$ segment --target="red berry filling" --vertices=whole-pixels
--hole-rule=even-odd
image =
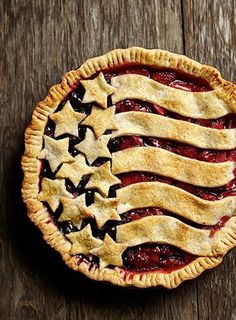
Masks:
[[[129,248],[125,251],[123,255],[124,267],[125,270],[140,271],[147,271],[158,270],[164,272],[170,272],[174,270],[184,266],[194,260],[196,256],[187,253],[175,247],[169,245],[161,244],[157,244],[147,243],[140,246]]]
[[[129,211],[122,215],[122,223],[127,223],[133,221],[138,220],[145,217],[149,216],[162,215],[165,213],[164,210],[161,209],[156,207],[150,207],[146,208],[142,208],[134,210]]]
[[[162,84],[178,89],[186,91],[195,92],[202,92],[212,90],[209,86],[203,79],[199,79],[188,76],[186,77],[185,75],[178,73],[174,71],[166,70],[158,70],[160,71],[153,72],[151,76],[152,79]]]
[[[140,101],[135,100],[131,99],[127,99],[122,101],[116,104],[116,113],[131,111],[149,112],[152,112],[150,108],[151,106],[152,105],[147,103],[145,104]]]
[[[130,68],[121,70],[118,74],[120,75],[125,74],[135,74],[142,75],[148,77],[150,77],[150,72],[147,68],[137,67],[132,67]]]
[[[152,79],[160,83],[168,86],[176,80],[177,76],[176,72],[164,71],[157,71],[152,74]]]

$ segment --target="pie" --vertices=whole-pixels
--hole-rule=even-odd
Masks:
[[[61,254],[65,263],[74,270],[82,272],[91,279],[108,281],[116,285],[141,287],[162,286],[169,288],[177,287],[181,282],[197,277],[205,270],[218,266],[225,254],[236,245],[236,181],[235,177],[236,145],[236,85],[224,80],[216,69],[203,65],[186,57],[161,50],[150,50],[134,47],[126,49],[117,49],[99,57],[88,60],[79,69],[68,72],[60,83],[51,88],[46,98],[37,105],[33,112],[32,120],[25,133],[25,152],[22,159],[24,177],[22,192],[27,208],[29,217],[41,230],[46,241]]]

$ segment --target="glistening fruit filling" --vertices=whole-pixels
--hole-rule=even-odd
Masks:
[[[173,246],[163,244],[159,244],[147,243],[147,244],[140,246],[129,248],[125,251],[123,255],[124,265],[124,270],[129,271],[134,271],[132,270],[141,271],[147,271],[157,270],[157,269],[161,272],[170,272],[175,270],[188,264],[194,260],[196,256],[187,253]]]
[[[188,264],[197,257],[173,246],[165,244],[146,243],[135,247],[128,248],[123,254],[124,271],[132,272],[160,270],[162,272],[170,272]],[[133,147],[141,147],[150,146],[163,149],[185,157],[207,162],[236,161],[236,150],[222,151],[201,149],[178,142],[153,137],[129,136],[111,139],[108,146],[111,153]],[[204,80],[188,76],[174,70],[162,69],[157,69],[150,67],[134,65],[125,66],[104,71],[105,78],[109,84],[112,77],[124,74],[138,74],[152,79],[162,84],[181,90],[192,92],[204,92],[212,90]],[[224,186],[216,188],[208,188],[198,187],[162,176],[144,172],[131,172],[118,175],[121,183],[110,188],[109,197],[116,197],[116,189],[140,182],[156,181],[173,185],[206,200],[216,201],[229,196],[236,196],[236,178]],[[214,120],[188,118],[167,110],[159,105],[133,99],[126,99],[116,104],[116,113],[132,111],[152,113],[162,116],[189,122],[200,126],[218,129],[227,129],[236,128],[236,114],[230,114]],[[61,231],[65,234],[79,230],[89,223],[91,224],[92,232],[95,237],[103,239],[107,232],[115,241],[116,235],[115,226],[153,215],[171,215],[171,213],[156,207],[145,208],[133,210],[121,215],[121,221],[108,221],[102,229],[98,229],[94,219],[86,219],[80,228],[76,226],[70,221],[58,222],[62,209],[61,204],[56,211],[51,213],[55,222]],[[85,139],[87,126],[78,126],[78,136],[65,134],[55,138],[55,123],[49,119],[44,134],[55,139],[69,138],[69,153],[74,157],[80,153],[74,146]],[[65,104],[69,100],[74,111],[90,114],[92,109],[92,104],[84,104],[82,101],[85,91],[82,85],[78,85],[58,107],[57,111],[61,110]],[[89,175],[82,178],[81,182],[76,186],[68,179],[66,179],[66,188],[75,198],[79,195],[86,193],[86,205],[88,206],[93,203],[95,189],[85,189],[89,179]],[[55,180],[55,175],[59,168],[53,173],[46,159],[42,161],[40,178],[45,177]],[[192,224],[194,227],[211,230],[211,237],[230,219],[225,215],[216,225],[206,227]],[[90,262],[84,255],[79,261],[86,261],[94,265],[99,263],[97,258],[93,257]],[[97,158],[92,165],[99,166],[107,161],[107,158]],[[110,98],[107,105],[112,106]],[[191,224],[188,220],[186,223]]]

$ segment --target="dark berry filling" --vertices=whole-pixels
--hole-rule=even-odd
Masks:
[[[135,247],[129,248],[123,253],[124,268],[128,273],[133,272],[159,270],[162,272],[170,272],[186,265],[197,258],[197,257],[170,245],[147,243]],[[133,136],[111,139],[108,145],[110,152],[114,152],[132,147],[147,146],[152,146],[161,148],[189,158],[210,162],[236,161],[236,150],[228,151],[205,150],[173,141],[150,137],[145,137]],[[190,76],[174,70],[164,69],[159,69],[134,64],[130,65],[126,65],[104,71],[104,75],[109,84],[112,77],[123,74],[138,74],[152,79],[164,85],[181,90],[195,92],[204,92],[212,90],[206,81],[202,79]],[[162,177],[148,173],[138,172],[120,174],[121,184],[110,187],[109,197],[115,197],[117,189],[133,183],[149,181],[157,181],[173,185],[183,189],[203,199],[210,200],[218,200],[228,196],[236,195],[236,179],[224,186],[219,188],[203,188],[194,186],[171,179],[166,177]],[[133,111],[154,113],[163,116],[190,122],[198,125],[217,129],[232,128],[236,128],[236,114],[229,114],[218,119],[210,120],[189,118],[170,111],[158,105],[132,99],[127,99],[116,104],[116,113]],[[174,216],[174,215],[162,209],[153,207],[134,210],[127,212],[121,216],[121,221],[117,222],[108,221],[105,225],[102,230],[98,229],[93,219],[85,219],[82,225],[82,229],[87,223],[91,224],[93,235],[101,239],[104,238],[105,233],[109,233],[112,238],[115,239],[115,225],[132,221],[151,215],[161,215],[166,214]],[[84,94],[83,86],[79,84],[59,105],[56,111],[60,111],[68,99],[75,111],[90,114],[92,108],[92,104],[83,104],[82,101]],[[86,192],[86,202],[87,206],[93,203],[95,190],[86,190],[85,188],[90,176],[86,176],[81,181],[79,185],[75,187],[70,180],[66,179],[66,189],[75,197]],[[78,137],[74,137],[66,134],[55,139],[61,139],[69,136],[69,151],[72,156],[76,156],[79,152],[74,146],[84,139],[86,132],[86,127],[78,126]],[[62,211],[62,205],[53,214],[49,208],[53,220],[58,226],[61,231],[65,234],[79,230],[70,221],[60,222],[57,221]],[[55,174],[51,170],[47,160],[42,160],[40,178],[46,177],[54,180]],[[192,225],[199,228],[211,230],[211,237],[228,221],[229,217],[224,216],[217,225],[204,227],[193,224]],[[49,119],[45,129],[45,134],[54,139],[55,123]],[[91,266],[98,265],[98,258],[94,256],[89,263],[85,256],[80,255],[81,259],[77,262],[87,261]],[[99,166],[108,159],[99,158],[91,165]],[[113,105],[109,96],[108,101],[108,106]],[[188,220],[186,223],[191,224]]]
[[[55,123],[49,118],[48,119],[47,124],[45,128],[44,134],[52,138],[54,138],[55,127]]]
[[[155,207],[149,207],[147,208],[142,208],[129,211],[125,213],[121,216],[122,220],[122,223],[127,223],[133,221],[138,220],[145,217],[149,216],[164,215],[165,213],[165,211],[159,208]]]
[[[132,99],[126,99],[116,104],[116,113],[126,112],[131,111],[148,112],[152,112],[152,104],[146,102],[146,103],[141,102],[143,101],[139,101]]]
[[[146,243],[146,244],[129,248],[123,253],[124,269],[128,271],[147,271],[158,270],[164,272],[170,272],[175,270],[188,264],[198,257],[183,251],[175,247],[169,245],[161,244]]]

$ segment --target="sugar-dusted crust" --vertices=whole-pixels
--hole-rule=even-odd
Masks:
[[[236,245],[236,225],[235,218],[231,218],[227,224],[227,228],[224,229],[225,235],[220,244],[220,254],[212,257],[202,257],[198,258],[183,268],[169,273],[152,272],[131,274],[119,267],[99,269],[96,267],[91,267],[89,263],[83,261],[81,262],[77,256],[71,256],[70,251],[72,246],[71,242],[64,237],[54,224],[47,210],[37,198],[38,192],[38,178],[40,171],[40,162],[37,158],[41,153],[44,129],[49,115],[55,111],[58,105],[63,98],[76,87],[81,78],[88,78],[99,71],[111,67],[123,64],[133,63],[172,68],[176,68],[191,75],[205,79],[213,89],[217,89],[218,93],[229,106],[235,107],[236,101],[236,87],[231,83],[222,79],[220,73],[214,68],[203,65],[184,56],[175,54],[161,50],[150,50],[134,47],[127,49],[120,49],[114,50],[100,57],[90,59],[83,64],[79,69],[68,72],[63,78],[60,84],[55,85],[50,89],[47,97],[37,105],[33,112],[32,120],[25,133],[25,151],[22,160],[22,168],[24,172],[24,179],[22,187],[22,195],[27,207],[29,217],[41,230],[46,241],[61,254],[66,264],[76,271],[80,271],[92,279],[103,281],[108,281],[121,286],[135,286],[140,287],[163,286],[167,288],[173,288],[177,286],[182,282],[196,277],[201,274],[204,270],[212,268],[218,265],[222,260],[224,254]]]
[[[111,84],[117,89],[112,96],[112,102],[114,104],[125,99],[136,99],[149,102],[160,105],[168,110],[175,112],[187,117],[208,119],[217,118],[225,115],[236,110],[236,104],[228,104],[217,90],[205,92],[187,92],[166,86],[144,76],[135,74],[130,74],[113,77],[111,80]]]
[[[217,232],[211,236],[211,230],[198,229],[190,226],[173,217],[162,215],[158,215],[156,216],[149,216],[121,225],[117,225],[116,239],[118,243],[122,243],[127,245],[127,247],[133,247],[147,242],[158,243],[164,243],[175,246],[183,250],[192,254],[205,257],[206,256],[210,257],[223,254],[223,248],[221,244],[225,236],[225,231],[233,225],[231,224],[236,222],[236,217],[234,217],[223,227]]]
[[[132,184],[117,190],[118,203],[117,210],[119,214],[121,214],[134,209],[150,207],[157,207],[176,214],[181,217],[183,217],[193,222],[204,225],[215,225],[222,217],[226,215],[230,217],[236,216],[236,204],[235,197],[231,196],[215,201],[204,200],[180,188],[168,184],[154,181],[156,182],[141,182]]]
[[[225,185],[234,178],[233,171],[235,167],[235,163],[231,161],[215,163],[206,162],[181,156],[160,148],[148,146],[146,147],[135,147],[129,148],[112,153],[112,164],[113,162],[112,170],[113,174],[118,174],[133,171],[137,171],[150,172],[156,174],[165,176],[188,183],[199,186],[208,187],[216,187]]]
[[[197,147],[218,150],[224,150],[236,148],[236,129],[214,129],[200,126],[196,124],[174,119],[151,113],[144,113],[132,111],[115,114],[115,118],[118,128],[119,129],[112,132],[112,137],[129,136],[131,135],[148,136],[174,140],[180,142],[189,144]]]
[[[90,164],[95,161],[98,156],[100,157],[104,157],[111,158],[111,155],[107,147],[108,142],[111,136],[112,135],[104,135],[96,139],[91,129],[87,128],[86,135],[84,140],[75,146],[75,148],[85,154],[87,159]]]
[[[95,106],[93,106],[92,112],[82,123],[82,124],[90,127],[93,128],[94,133],[96,136],[96,138],[98,138],[107,130],[117,129],[117,126],[114,118],[115,110],[115,106],[113,106],[104,110],[99,107]]]

